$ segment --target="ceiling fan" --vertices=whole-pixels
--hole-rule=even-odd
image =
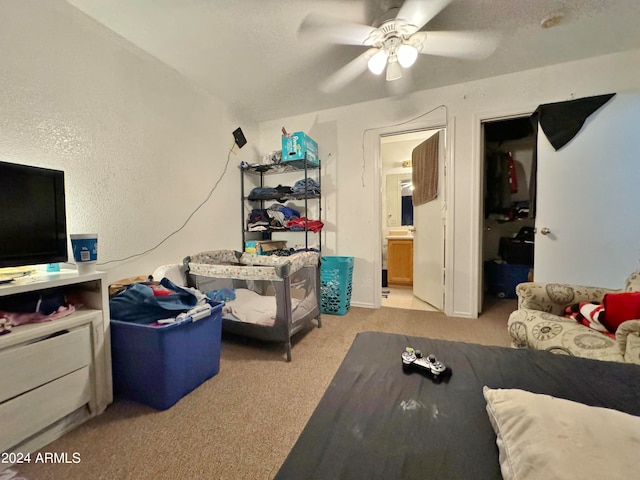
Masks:
[[[371,47],[355,59],[334,73],[321,85],[321,89],[327,92],[335,91],[354,79],[368,68],[371,73],[379,75],[386,71],[386,81],[393,81],[401,78],[404,70],[410,68],[416,61],[419,54],[423,54],[470,59],[482,59],[488,57],[495,49],[497,42],[492,35],[479,32],[447,31],[422,31],[421,29],[454,0],[408,0],[402,1],[382,2],[391,5],[371,26],[351,22],[313,13],[308,15],[299,27],[299,33],[303,35],[311,35],[323,40],[341,44]]]

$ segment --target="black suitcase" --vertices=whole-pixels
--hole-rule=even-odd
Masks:
[[[499,249],[498,254],[504,261],[510,264],[527,265],[534,265],[534,231],[533,227],[522,227],[519,231],[516,237],[501,237],[499,244]]]

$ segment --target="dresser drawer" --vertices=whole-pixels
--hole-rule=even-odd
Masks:
[[[91,397],[91,384],[89,367],[85,366],[80,369],[12,399],[0,404],[0,418],[2,418],[2,435],[0,435],[0,452],[7,450],[27,438],[88,403]]]
[[[69,331],[64,331],[58,335],[0,351],[0,404],[23,393],[36,388],[90,364],[91,360],[91,341],[89,324]]]

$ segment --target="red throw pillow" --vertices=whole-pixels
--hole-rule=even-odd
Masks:
[[[640,292],[622,292],[620,293],[613,293],[605,294],[603,302],[605,312],[605,318],[601,319],[602,323],[606,326],[609,331],[614,332],[622,322],[634,319],[640,319]]]

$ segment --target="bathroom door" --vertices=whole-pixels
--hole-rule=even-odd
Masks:
[[[437,195],[435,199],[421,205],[414,206],[414,227],[413,288],[413,295],[441,310],[444,308],[444,258],[445,220],[444,185],[445,135],[444,130],[439,130],[436,134],[438,138],[438,164]]]

